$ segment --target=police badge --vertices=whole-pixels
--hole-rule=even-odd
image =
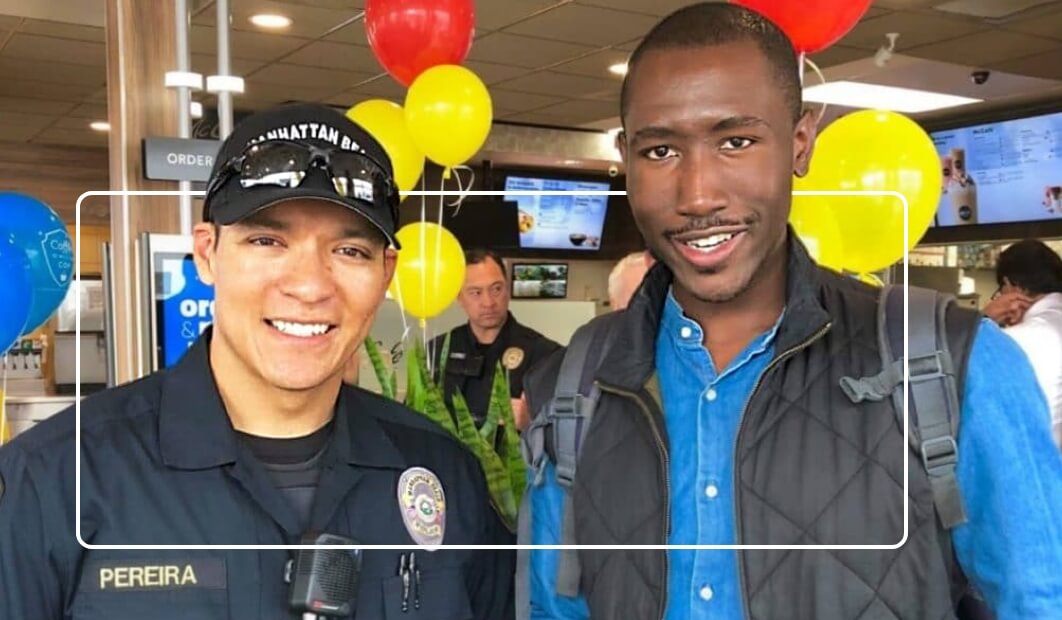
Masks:
[[[525,355],[524,350],[518,347],[510,347],[503,352],[502,363],[503,367],[509,370],[514,370],[522,364]]]
[[[446,509],[445,494],[441,484],[435,474],[426,468],[414,467],[402,472],[397,489],[398,500],[404,525],[416,544],[424,546],[435,546],[442,543],[445,532],[445,513]]]

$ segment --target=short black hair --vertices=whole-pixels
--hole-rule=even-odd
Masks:
[[[1032,295],[1051,293],[1062,293],[1062,257],[1041,241],[1032,239],[1026,239],[1013,244],[1001,253],[996,268],[997,285],[1003,286],[1005,277],[1012,284],[1025,290]]]
[[[494,261],[500,269],[504,277],[507,278],[507,271],[503,259],[495,252],[491,250],[482,248],[473,248],[465,251],[465,259],[466,265],[480,264],[488,260]]]
[[[685,7],[666,17],[650,30],[631,55],[628,62],[628,70],[621,89],[620,104],[621,122],[625,121],[628,106],[630,84],[642,57],[651,51],[710,47],[746,41],[755,43],[764,54],[785,97],[795,122],[799,120],[803,111],[801,82],[797,55],[791,42],[779,27],[759,13],[735,4],[712,2],[703,2]]]

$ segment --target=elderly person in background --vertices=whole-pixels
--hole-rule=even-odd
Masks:
[[[629,254],[618,262],[610,274],[608,281],[608,289],[609,305],[611,309],[616,311],[625,309],[641,283],[646,273],[655,261],[647,250]]]

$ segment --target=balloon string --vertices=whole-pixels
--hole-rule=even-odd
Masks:
[[[441,264],[441,253],[444,211],[445,209],[445,196],[441,192],[439,199],[439,207],[437,227],[435,233],[434,260],[434,269],[432,270],[433,280],[433,292],[437,294],[440,290]],[[443,178],[440,182],[440,192],[445,190],[446,179],[450,178],[448,174],[444,174]],[[449,173],[451,169],[447,167],[445,172]]]
[[[475,173],[473,169],[466,165],[462,165],[454,167],[454,177],[458,186],[459,196],[448,206],[455,207],[454,216],[456,217],[459,213],[464,200],[468,197],[468,192],[474,186],[475,178]],[[467,186],[462,183],[460,175],[457,171],[468,171],[470,176]]]
[[[805,62],[807,61],[807,57],[805,52],[800,52],[798,62],[798,69],[799,81],[802,88],[804,87],[805,77]]]
[[[821,84],[825,84],[827,81],[824,75],[815,62],[805,57],[804,61],[801,65],[801,75],[803,76],[803,66],[805,63],[812,68],[819,78]],[[822,103],[822,107],[820,109],[816,125],[820,125],[824,117],[828,107],[827,103]],[[803,84],[803,77],[801,81]]]

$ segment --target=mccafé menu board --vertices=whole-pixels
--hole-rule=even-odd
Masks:
[[[941,158],[943,177],[942,196],[934,224],[940,226],[991,224],[1057,219],[1062,220],[1062,112],[1032,117],[934,132],[930,134]]]
[[[519,209],[518,218],[521,249],[600,250],[601,239],[608,202],[608,194],[567,195],[563,194],[542,196],[506,194],[506,200],[517,201]],[[610,183],[559,179],[511,176],[506,178],[505,191],[607,192],[610,188]]]

